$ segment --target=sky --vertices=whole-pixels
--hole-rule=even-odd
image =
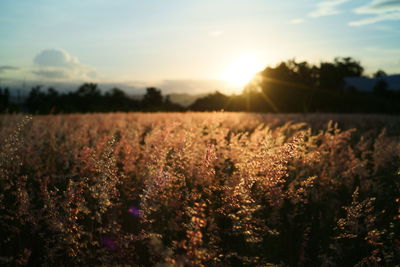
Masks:
[[[289,59],[306,60],[317,65],[320,61],[329,61],[338,56],[350,56],[360,61],[366,69],[366,74],[371,74],[380,68],[391,74],[400,73],[400,0],[247,0],[148,0],[144,1],[130,0],[0,0],[0,85],[8,81],[67,82],[91,81],[96,82],[115,82],[140,86],[174,87],[181,91],[188,87],[188,93],[227,87],[241,87],[250,74]]]

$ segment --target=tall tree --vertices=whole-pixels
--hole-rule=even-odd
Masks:
[[[161,106],[163,103],[163,98],[161,92],[162,91],[158,89],[153,87],[150,87],[146,89],[146,93],[143,98],[143,101],[142,101],[145,107],[146,108],[152,110],[156,109],[156,108]]]

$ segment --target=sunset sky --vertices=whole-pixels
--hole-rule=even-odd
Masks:
[[[380,68],[389,73],[400,73],[400,0],[330,0],[324,1],[294,0],[157,0],[142,1],[130,0],[70,0],[66,1],[46,0],[0,0],[0,81],[16,80],[51,81],[80,81],[121,82],[135,84],[159,84],[197,81],[211,87],[218,86],[219,81],[227,82],[233,86],[240,86],[248,76],[267,66],[292,58],[317,63],[323,60],[331,60],[336,56],[351,56],[362,62],[368,75]]]

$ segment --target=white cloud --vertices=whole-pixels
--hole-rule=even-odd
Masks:
[[[37,76],[48,79],[63,80],[83,80],[92,79],[96,77],[96,72],[94,68],[84,65],[79,62],[78,58],[71,55],[67,52],[63,50],[59,49],[46,49],[37,54],[33,60],[35,67],[31,72]]]
[[[400,12],[400,1],[398,0],[373,0],[373,1],[366,5],[360,7],[354,10],[355,14],[378,14],[396,12]]]
[[[309,16],[314,17],[328,16],[338,14],[342,12],[337,8],[337,7],[342,4],[350,0],[326,0],[328,1],[321,2],[317,4],[316,8],[317,9],[310,13],[309,12]]]
[[[400,20],[400,0],[374,0],[369,3],[363,6],[356,8],[354,11],[355,14],[364,15],[370,15],[369,17],[362,19],[350,22],[349,25],[354,26],[358,26],[377,23],[377,22],[395,20]]]
[[[290,21],[290,24],[300,24],[304,22],[305,20],[301,18],[296,18],[298,19],[294,19]]]

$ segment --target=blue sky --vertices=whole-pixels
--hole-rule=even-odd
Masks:
[[[110,81],[137,84],[189,81],[221,80],[225,70],[243,55],[253,55],[263,67],[292,58],[318,63],[322,60],[331,60],[336,56],[351,56],[361,61],[369,74],[381,68],[390,73],[400,73],[400,0],[323,0],[319,1],[305,0],[156,0],[140,1],[132,0],[58,0],[0,0],[0,80],[21,79],[44,81]]]

